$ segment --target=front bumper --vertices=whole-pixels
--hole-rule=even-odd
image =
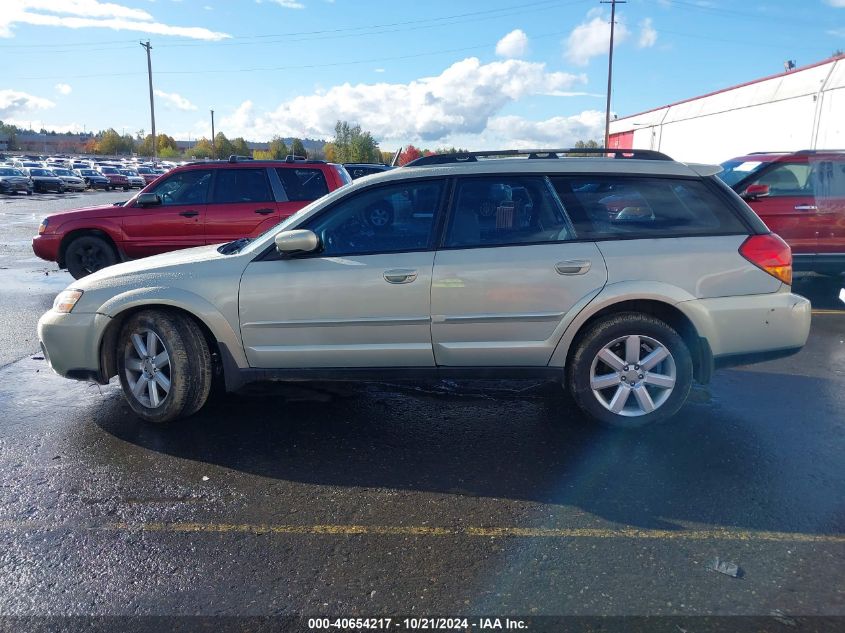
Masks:
[[[32,246],[34,254],[45,261],[58,262],[61,239],[59,235],[47,233],[34,236],[32,242]]]
[[[41,317],[38,324],[38,338],[46,359],[53,370],[63,377],[86,380],[93,379],[101,381],[99,345],[103,332],[111,319],[105,315],[90,313],[78,313],[60,314],[50,310]]]
[[[706,338],[718,367],[736,364],[729,359],[744,359],[748,362],[757,362],[771,358],[796,353],[804,346],[808,337],[811,323],[811,306],[809,300],[786,289],[770,294],[737,296],[685,301],[676,305],[690,320],[696,328],[700,337]]]

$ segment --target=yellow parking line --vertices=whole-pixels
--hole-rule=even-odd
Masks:
[[[708,540],[845,544],[845,534],[811,534],[795,532],[761,531],[730,529],[688,529],[670,530],[642,529],[630,527],[610,528],[568,528],[488,527],[472,526],[460,527],[404,526],[342,524],[320,524],[308,525],[186,522],[118,522],[84,525],[62,524],[28,521],[0,521],[0,531],[77,529],[101,531],[122,531],[168,533],[231,533],[297,535],[368,536],[397,536],[497,538],[574,539],[635,539],[704,541]]]
[[[845,310],[821,309],[812,309],[811,312],[813,314],[824,314],[841,315],[845,315]]]

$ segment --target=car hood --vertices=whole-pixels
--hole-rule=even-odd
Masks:
[[[24,176],[0,176],[0,181],[25,182],[29,179]]]
[[[203,264],[223,260],[231,261],[240,259],[235,255],[223,255],[217,251],[219,244],[179,250],[117,264],[100,270],[73,283],[70,287],[84,290],[88,288],[118,285],[122,285],[128,282],[139,286],[156,285],[169,285],[167,278],[188,278],[201,273]]]
[[[114,217],[118,215],[124,207],[120,206],[109,205],[107,206],[91,206],[68,210],[46,216],[53,226],[59,226],[63,223],[74,220],[93,218],[99,218]]]

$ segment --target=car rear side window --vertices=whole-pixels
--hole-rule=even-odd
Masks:
[[[500,246],[561,241],[574,238],[572,228],[545,178],[538,176],[519,177],[503,176],[461,179],[457,185],[445,241],[445,247],[460,248],[484,246]]]
[[[554,177],[551,180],[569,216],[579,239],[672,237],[697,235],[747,234],[747,229],[728,204],[699,180],[649,177],[621,177],[610,175],[592,176]]]
[[[268,202],[274,200],[265,168],[257,169],[223,169],[215,171],[215,180],[211,203],[218,204],[259,202]]]
[[[312,201],[326,195],[329,191],[323,172],[319,169],[297,168],[281,168],[276,169],[289,201]]]

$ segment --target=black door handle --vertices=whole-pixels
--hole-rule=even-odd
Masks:
[[[267,208],[263,208],[261,209],[257,209],[256,208],[255,213],[263,215],[266,215],[271,214],[275,212],[275,209]]]
[[[199,212],[194,210],[189,210],[181,212],[180,211],[179,215],[185,217],[194,217],[199,215]]]

